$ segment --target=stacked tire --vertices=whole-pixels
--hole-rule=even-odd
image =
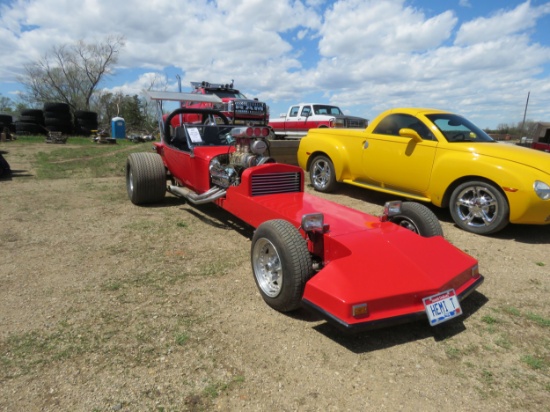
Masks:
[[[3,131],[7,128],[11,134],[15,133],[15,125],[13,122],[13,118],[11,115],[5,114],[0,114],[0,132],[5,132]]]
[[[98,115],[96,112],[76,110],[74,114],[74,134],[84,136],[90,136],[93,130],[98,130]]]
[[[44,115],[42,110],[36,109],[26,109],[22,110],[19,118],[15,123],[15,131],[17,135],[31,135],[44,134],[48,131],[44,127]]]
[[[60,132],[67,135],[72,134],[73,130],[73,122],[70,107],[68,104],[64,103],[50,102],[52,103],[44,103],[43,110],[45,128],[51,132]]]

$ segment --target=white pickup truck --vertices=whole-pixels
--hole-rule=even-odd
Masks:
[[[340,108],[332,105],[312,103],[302,103],[300,104],[291,106],[286,114],[281,114],[280,118],[274,118],[269,120],[269,124],[275,133],[276,138],[300,138],[306,135],[309,129],[314,128],[352,128],[365,129],[368,124],[368,120],[364,118],[344,115]]]

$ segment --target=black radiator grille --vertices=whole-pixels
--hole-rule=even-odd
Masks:
[[[256,196],[280,193],[299,192],[301,189],[301,175],[297,172],[284,172],[280,173],[260,174],[252,174],[252,196]]]
[[[359,119],[347,119],[347,127],[352,128],[365,128],[366,126],[366,124],[365,120]]]

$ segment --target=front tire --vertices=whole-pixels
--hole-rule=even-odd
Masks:
[[[312,161],[309,168],[310,181],[316,191],[327,193],[333,191],[336,186],[336,180],[334,166],[330,159],[324,155],[317,155]]]
[[[126,168],[126,183],[128,196],[132,203],[136,205],[140,205],[150,203],[157,203],[163,200],[166,192],[166,172],[164,164],[160,155],[153,153],[133,153],[128,156]]]
[[[440,222],[432,211],[424,205],[414,202],[402,202],[401,213],[392,217],[390,221],[408,229],[418,234],[423,237],[443,236],[443,231]]]
[[[253,237],[251,247],[251,261],[256,284],[263,299],[272,308],[281,312],[288,312],[298,309],[301,305],[305,284],[312,274],[312,267],[311,258],[305,240],[294,226],[287,221],[279,219],[263,222],[256,230]]]
[[[467,231],[482,235],[487,235],[495,233],[503,229],[509,222],[509,206],[505,195],[494,185],[490,183],[482,181],[470,181],[460,185],[453,191],[450,201],[450,213],[455,223],[461,228]]]

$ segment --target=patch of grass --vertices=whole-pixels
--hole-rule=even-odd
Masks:
[[[133,220],[122,228],[137,231],[143,231],[148,233],[155,232],[159,232],[163,230],[163,229],[156,221],[141,219],[143,220]]]
[[[40,152],[35,155],[35,159],[37,171],[37,178],[42,179],[59,179],[73,177],[100,177],[123,176],[126,163],[126,159],[129,153],[146,151],[150,150],[150,146],[145,147],[141,145],[136,146],[129,142],[123,140],[117,144],[101,145],[92,142],[88,139],[82,139],[78,147],[63,147],[47,152]]]
[[[495,344],[500,347],[504,349],[508,349],[512,348],[512,344],[508,337],[506,336],[500,336],[499,338],[495,339]]]
[[[175,338],[175,342],[178,346],[182,346],[189,340],[189,336],[187,333],[183,332],[181,333],[176,334]]]
[[[543,262],[536,262],[536,265],[542,267],[546,266],[545,265],[545,263]]]
[[[200,266],[198,271],[195,275],[202,276],[208,276],[206,277],[219,276],[224,275],[228,269],[227,263],[222,261],[215,262],[208,262],[205,264]]]
[[[244,383],[245,379],[243,375],[238,375],[233,377],[231,381],[225,383],[223,382],[216,382],[212,383],[205,387],[203,393],[206,397],[214,399],[218,397],[222,393],[228,390],[236,384]]]
[[[112,280],[114,281],[109,281],[105,283],[102,287],[103,290],[110,291],[117,291],[121,289],[122,287],[123,286],[121,281],[117,280]]]
[[[525,355],[521,357],[521,361],[531,368],[535,370],[539,370],[547,367],[545,360],[537,356],[529,355]]]
[[[514,316],[521,316],[521,312],[517,308],[510,306],[506,306],[502,308],[503,311],[508,314]]]
[[[501,322],[498,319],[489,315],[484,315],[481,320],[485,323],[489,325],[494,325]]]
[[[26,145],[40,143],[44,143],[45,141],[45,136],[41,135],[36,135],[32,136],[18,136],[16,140],[13,141],[9,144],[14,145]]]
[[[525,315],[527,317],[526,318],[540,326],[545,327],[550,327],[550,319],[531,312],[530,312]]]
[[[450,359],[457,360],[455,359],[460,359],[462,355],[460,349],[459,349],[455,347],[449,346],[450,347],[446,347],[445,350],[446,356]]]
[[[3,366],[1,376],[5,378],[12,378],[19,375],[28,373],[33,370],[38,366],[45,366],[55,361],[68,359],[91,350],[93,344],[85,334],[78,333],[73,329],[67,327],[60,324],[57,330],[52,333],[45,333],[37,331],[32,331],[21,334],[12,334],[5,340],[0,343],[0,362]]]
[[[494,382],[494,374],[490,371],[486,369],[483,369],[481,375],[481,379],[484,384],[489,385],[493,384]]]

